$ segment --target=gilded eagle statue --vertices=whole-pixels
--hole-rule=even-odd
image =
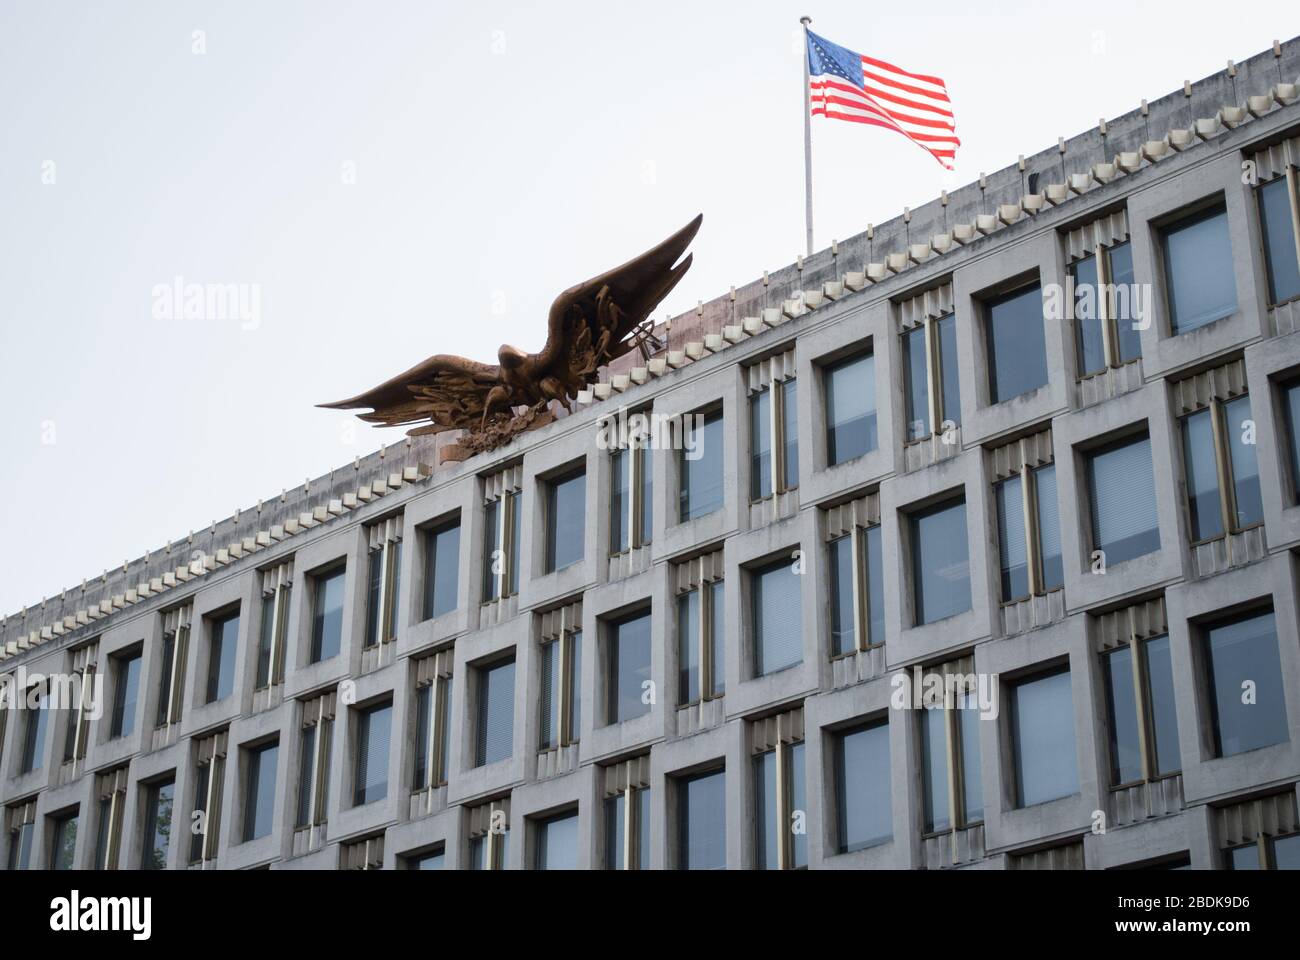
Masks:
[[[692,254],[679,261],[702,224],[702,214],[660,244],[623,265],[566,290],[555,299],[549,311],[546,342],[540,353],[529,353],[508,344],[500,347],[496,366],[452,355],[436,355],[369,391],[349,399],[319,406],[332,409],[370,409],[358,418],[382,426],[419,424],[408,432],[409,437],[460,430],[465,432],[456,445],[443,449],[442,460],[456,460],[499,447],[517,434],[543,426],[555,419],[550,407],[554,401],[570,412],[572,399],[594,381],[600,368],[638,347],[644,352],[650,336],[647,318],[684,276],[692,262]]]

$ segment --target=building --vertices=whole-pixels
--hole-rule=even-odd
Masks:
[[[567,416],[494,453],[439,467],[436,442],[404,441],[18,613],[0,625],[0,666],[26,703],[52,702],[72,675],[103,695],[0,714],[0,864],[26,866],[219,868],[786,867],[1293,867],[1300,863],[1300,645],[1300,234],[1298,204],[1300,39],[1296,38],[674,319],[665,351],[642,366],[616,369]],[[630,443],[622,410],[668,423],[653,443]]]

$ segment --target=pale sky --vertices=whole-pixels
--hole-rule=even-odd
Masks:
[[[436,352],[493,361],[502,342],[540,350],[548,304],[562,289],[630,258],[703,211],[693,269],[657,316],[680,312],[791,261],[803,248],[802,84],[798,16],[835,43],[946,79],[964,143],[952,175],[895,133],[818,119],[814,124],[817,239],[820,247],[1097,124],[1300,32],[1300,8],[1282,2],[1251,6],[1248,16],[1226,16],[1223,2],[946,2],[887,7],[859,2],[549,2],[545,3],[243,0],[218,3],[0,1],[0,550],[0,612],[8,614],[291,487],[402,437],[401,431],[376,431],[313,404],[356,394]],[[154,286],[183,281],[257,285],[260,322],[156,318]]]

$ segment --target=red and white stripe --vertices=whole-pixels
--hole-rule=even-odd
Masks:
[[[810,82],[813,115],[883,127],[902,134],[927,151],[948,170],[952,170],[956,149],[960,144],[946,87],[942,79],[906,71],[880,60],[862,55],[863,86],[855,87],[833,76],[814,76]]]

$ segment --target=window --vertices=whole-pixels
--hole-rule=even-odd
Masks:
[[[580,607],[575,611],[570,608],[563,608],[557,633],[549,637],[544,636],[541,646],[540,750],[544,751],[570,745],[578,741],[581,722],[581,650]]]
[[[174,780],[152,784],[147,786],[141,869],[150,870],[165,869],[173,821]]]
[[[605,855],[604,868],[614,870],[633,870],[648,869],[650,862],[650,803],[651,793],[648,783],[648,757],[641,757],[618,765],[605,768],[606,782],[604,833]]]
[[[725,660],[724,653],[725,631],[724,583],[721,579],[697,584],[694,589],[677,595],[678,682],[678,706],[685,706],[723,696],[725,692]]]
[[[1290,505],[1300,504],[1300,379],[1292,379],[1281,384],[1282,420],[1285,430],[1285,439],[1289,480]]]
[[[1132,251],[1128,240],[1108,246],[1099,242],[1089,255],[1074,262],[1071,271],[1075,287],[1073,313],[1078,359],[1077,373],[1080,378],[1088,377],[1139,359],[1142,355],[1140,325],[1146,319],[1136,316]]]
[[[558,571],[583,560],[586,517],[585,472],[578,472],[546,483],[546,572]]]
[[[29,688],[25,702],[26,706],[26,720],[21,772],[27,773],[42,769],[44,765],[45,743],[49,712],[48,705],[48,692],[44,689]]]
[[[652,697],[646,695],[650,692],[651,634],[651,614],[646,610],[607,623],[606,719],[608,724],[619,723],[648,714]]]
[[[413,789],[416,792],[435,788],[447,783],[449,754],[452,687],[452,651],[449,649],[417,661],[416,718],[416,748]]]
[[[1166,274],[1166,286],[1172,335],[1179,335],[1232,315],[1236,311],[1237,297],[1226,207],[1221,202],[1179,220],[1161,229],[1160,236]]]
[[[684,435],[679,457],[679,522],[686,522],[721,510],[724,504],[724,449],[723,414],[720,409],[703,415],[697,414],[684,418]]]
[[[386,798],[388,789],[389,759],[392,719],[392,703],[386,703],[356,711],[356,734],[357,754],[354,785],[353,806],[363,806]]]
[[[97,800],[95,870],[114,870],[118,868],[127,785],[127,768],[123,767],[113,771],[96,776],[96,799]]]
[[[206,694],[206,703],[213,703],[230,696],[233,691],[240,616],[236,613],[211,620],[210,627],[210,639]]]
[[[509,799],[495,801],[474,808],[469,811],[470,824],[468,850],[468,870],[502,870],[508,868],[509,812]]]
[[[262,572],[262,595],[255,689],[260,690],[283,683],[284,675],[284,651],[287,634],[290,591],[292,579],[292,567],[290,563],[286,563]]]
[[[325,694],[303,704],[300,759],[295,829],[318,827],[325,823],[328,806],[329,774],[331,761],[335,699],[333,694]]]
[[[1151,781],[1177,773],[1181,767],[1169,639],[1166,634],[1142,639],[1137,630],[1130,629],[1127,644],[1102,655],[1110,731],[1110,765],[1112,786],[1120,786]]]
[[[611,451],[610,554],[618,555],[651,543],[653,530],[652,487],[652,454],[648,437],[629,438],[627,445]]]
[[[882,536],[878,494],[872,493],[856,501],[827,509],[825,514],[828,574],[828,599],[830,606],[831,654],[833,658],[882,646],[885,640]]]
[[[396,640],[402,545],[400,537],[402,519],[400,515],[367,528],[370,544],[368,555],[366,624],[365,647],[369,648]]]
[[[1123,440],[1089,453],[1086,458],[1087,476],[1091,506],[1092,550],[1101,552],[1104,565],[1110,566],[1157,551],[1160,543],[1152,465],[1150,438],[1144,434],[1138,437]]]
[[[195,784],[193,798],[193,812],[189,822],[193,826],[188,857],[190,863],[203,863],[215,859],[220,823],[221,802],[228,733],[220,732],[196,742]]]
[[[725,770],[712,771],[676,780],[678,841],[677,850],[679,870],[717,870],[726,868],[726,817]]]
[[[49,870],[74,870],[78,822],[78,813],[74,812],[53,819],[52,842],[49,859]]]
[[[513,726],[515,687],[515,661],[513,655],[507,660],[478,668],[477,713],[477,736],[475,758],[475,766],[482,766],[511,758],[513,750]]]
[[[979,734],[980,711],[974,684],[976,679],[969,667],[974,665],[968,660],[942,668],[946,682],[941,695],[927,700],[919,713],[923,796],[923,832],[930,835],[966,828],[983,821],[984,813]]]
[[[1034,467],[1024,464],[1019,471],[994,485],[1000,550],[1001,598],[1003,603],[1012,603],[1060,589],[1064,584],[1055,464],[1049,463]]]
[[[1300,870],[1300,834],[1273,837],[1261,831],[1255,843],[1249,845],[1236,847],[1225,851],[1226,868],[1234,871],[1245,870]]]
[[[276,780],[278,756],[278,742],[246,749],[244,823],[243,840],[248,842],[270,835],[272,831],[276,792]]]
[[[1067,669],[1012,684],[1011,690],[1011,724],[1017,807],[1028,807],[1075,794],[1079,790],[1078,782],[1070,673]]]
[[[314,577],[314,599],[311,650],[311,662],[316,663],[333,658],[340,653],[343,627],[343,615],[346,568],[342,566]]]
[[[460,524],[458,519],[432,528],[424,533],[425,553],[425,585],[423,618],[427,620],[441,616],[455,610],[458,605],[460,537]]]
[[[1300,297],[1300,208],[1297,204],[1297,168],[1292,165],[1287,167],[1285,174],[1258,186],[1257,196],[1268,276],[1269,305],[1277,305]]]
[[[156,720],[157,728],[181,721],[185,672],[192,606],[188,604],[164,613],[162,654]]]
[[[26,803],[8,808],[7,813],[9,839],[8,870],[30,870],[32,849],[34,842],[35,800]]]
[[[799,869],[808,867],[807,820],[807,790],[802,709],[754,723],[752,768],[753,774],[755,867],[762,870]]]
[[[73,652],[74,664],[72,674],[75,680],[74,686],[77,706],[69,709],[66,726],[63,762],[85,759],[89,736],[89,725],[94,706],[94,681],[96,665],[93,659],[97,651],[95,644]],[[4,724],[0,721],[0,737],[4,732]],[[134,720],[134,708],[130,712]],[[138,695],[131,700],[138,699]]]
[[[923,323],[905,331],[901,334],[904,384],[904,394],[907,442],[917,442],[961,424],[960,387],[956,338],[956,316],[949,314],[939,318],[926,316]]]
[[[534,868],[538,870],[573,870],[577,868],[578,824],[578,811],[574,811],[537,822],[535,826],[535,857]]]
[[[1045,343],[1043,299],[1040,284],[1036,284],[996,297],[985,304],[985,330],[990,404],[997,404],[1036,390],[1048,383]]]
[[[913,513],[908,517],[913,579],[913,617],[915,627],[932,623],[967,612],[971,608],[965,498],[942,503]]]
[[[1181,420],[1190,536],[1194,542],[1212,540],[1263,522],[1263,510],[1255,448],[1255,431],[1249,396],[1239,396],[1226,402],[1217,399]]]
[[[508,490],[485,503],[485,542],[483,580],[483,602],[489,602],[516,595],[519,584],[519,562],[518,535],[522,527],[522,499],[518,490]]]
[[[445,852],[442,848],[434,851],[406,858],[406,870],[441,870],[445,868]]]
[[[801,576],[795,571],[795,564],[787,557],[756,569],[751,574],[751,609],[753,640],[753,670],[756,677],[779,672],[802,662]]]
[[[878,441],[874,354],[868,353],[828,365],[824,371],[825,407],[827,430],[827,466],[834,466],[857,458],[877,449]]]
[[[1225,757],[1287,741],[1289,737],[1274,612],[1267,610],[1208,624],[1203,629],[1206,673],[1216,756]]]
[[[749,398],[751,454],[750,501],[758,501],[798,487],[799,481],[797,419],[797,394],[795,378],[769,380],[751,392]],[[776,369],[769,363],[767,369]]]
[[[836,820],[836,848],[838,853],[852,852],[891,841],[893,835],[889,748],[889,730],[887,720],[831,734],[831,751],[834,765]]]

